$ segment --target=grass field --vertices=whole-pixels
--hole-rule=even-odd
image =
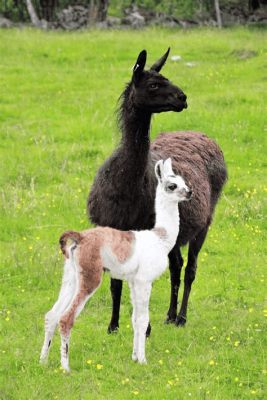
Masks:
[[[155,399],[265,399],[264,384],[266,380],[266,328],[267,306],[264,302],[266,279],[264,256],[266,249],[266,223],[263,218],[266,213],[266,120],[267,81],[266,68],[266,31],[245,29],[177,31],[157,30],[114,32],[91,31],[74,33],[46,32],[25,29],[0,31],[0,53],[1,211],[0,399]],[[119,141],[114,114],[117,99],[129,77],[138,52],[144,48],[148,49],[148,64],[154,62],[169,46],[173,55],[182,55],[181,62],[168,61],[163,73],[184,90],[188,97],[189,108],[180,114],[170,113],[154,116],[151,137],[164,130],[199,130],[217,140],[224,152],[229,172],[229,180],[216,211],[214,222],[199,258],[199,269],[190,300],[187,328],[183,329],[163,324],[168,306],[170,287],[168,271],[154,284],[150,307],[152,335],[147,344],[148,366],[138,366],[131,361],[132,333],[130,320],[131,310],[128,287],[124,285],[119,334],[106,335],[111,309],[108,275],[104,277],[104,283],[77,321],[71,339],[70,361],[72,373],[66,376],[59,367],[59,335],[55,339],[51,351],[49,364],[45,368],[39,365],[39,354],[43,339],[43,316],[57,298],[62,272],[62,259],[57,244],[59,235],[68,228],[81,229],[88,227],[86,200],[96,170]],[[193,67],[186,66],[186,62],[195,62]]]

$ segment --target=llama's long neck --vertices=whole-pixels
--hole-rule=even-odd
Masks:
[[[126,89],[120,112],[120,126],[122,134],[120,149],[123,159],[127,162],[123,165],[129,172],[128,178],[141,177],[144,175],[148,163],[150,144],[150,136],[151,112],[135,107],[131,101]]]
[[[158,184],[156,192],[155,207],[156,215],[156,219],[155,228],[160,229],[166,231],[166,235],[162,235],[162,239],[168,252],[174,247],[179,231],[180,220],[179,215],[178,202],[172,199],[168,198],[168,196]]]

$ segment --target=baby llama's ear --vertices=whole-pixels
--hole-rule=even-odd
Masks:
[[[172,167],[172,163],[171,158],[168,158],[168,159],[164,161],[164,173],[166,176],[173,175],[174,175],[174,173]]]
[[[155,174],[159,182],[162,182],[163,174],[163,160],[160,160],[156,163],[155,168]]]

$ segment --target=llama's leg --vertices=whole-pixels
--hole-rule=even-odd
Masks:
[[[61,365],[64,370],[68,372],[70,371],[69,366],[69,342],[71,330],[73,326],[75,320],[81,312],[89,298],[93,295],[98,286],[97,286],[90,291],[81,291],[76,293],[70,305],[65,313],[61,317],[59,322],[61,339]]]
[[[180,285],[180,279],[181,271],[183,264],[183,259],[181,255],[180,248],[176,245],[169,254],[169,264],[171,283],[171,291],[170,304],[169,309],[167,314],[166,323],[172,323],[176,322],[177,314],[178,294]]]
[[[143,282],[137,281],[135,284],[135,292],[136,296],[135,300],[136,308],[136,323],[138,339],[137,356],[138,362],[142,364],[146,363],[145,351],[146,331],[148,325],[149,319],[149,301],[152,287],[151,283],[147,282]]]
[[[178,315],[176,321],[176,326],[184,326],[186,322],[187,312],[188,301],[191,289],[192,284],[195,279],[196,272],[197,268],[197,260],[199,252],[205,240],[208,230],[208,226],[198,233],[198,235],[189,243],[188,260],[187,265],[185,270],[184,285],[184,291],[183,295],[182,304]]]
[[[130,292],[131,296],[132,308],[132,325],[134,334],[133,337],[133,344],[132,359],[133,361],[137,361],[137,357],[138,339],[138,332],[136,322],[136,298],[134,284],[129,282]]]
[[[112,315],[110,323],[108,327],[108,333],[110,333],[118,330],[119,326],[119,318],[120,306],[122,287],[122,282],[121,280],[113,279],[111,277],[110,287],[112,298]]]
[[[43,363],[47,360],[53,336],[61,315],[62,315],[69,305],[74,295],[76,288],[77,283],[75,275],[75,269],[70,260],[66,260],[64,267],[64,271],[62,284],[58,299],[52,308],[45,316],[45,337],[40,357],[40,362]]]
[[[119,326],[119,317],[120,309],[121,295],[123,282],[121,280],[113,279],[111,277],[110,287],[112,298],[112,315],[110,323],[108,327],[108,333],[116,332],[118,330]],[[149,322],[146,331],[146,337],[149,337],[151,332],[151,326]]]

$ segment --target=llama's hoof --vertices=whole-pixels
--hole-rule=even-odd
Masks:
[[[166,324],[174,324],[176,321],[177,317],[175,316],[173,316],[167,315],[166,320],[163,322]]]
[[[70,369],[69,365],[68,365],[64,363],[61,364],[61,369],[62,369],[64,373],[70,373]]]
[[[111,322],[108,327],[107,332],[109,334],[113,333],[117,333],[119,329],[119,326],[115,324],[111,324]]]
[[[46,365],[48,362],[48,357],[40,357],[39,362],[41,365]]]
[[[152,328],[150,323],[149,322],[146,332],[146,337],[148,338],[150,336]]]
[[[134,353],[136,352],[132,353],[132,361],[137,362],[138,358],[136,353]]]
[[[146,358],[141,358],[143,359],[138,360],[138,363],[142,365],[146,365],[147,363],[147,362]]]
[[[175,324],[178,327],[184,327],[186,323],[187,319],[186,321],[186,317],[179,315],[178,315],[176,319]]]

